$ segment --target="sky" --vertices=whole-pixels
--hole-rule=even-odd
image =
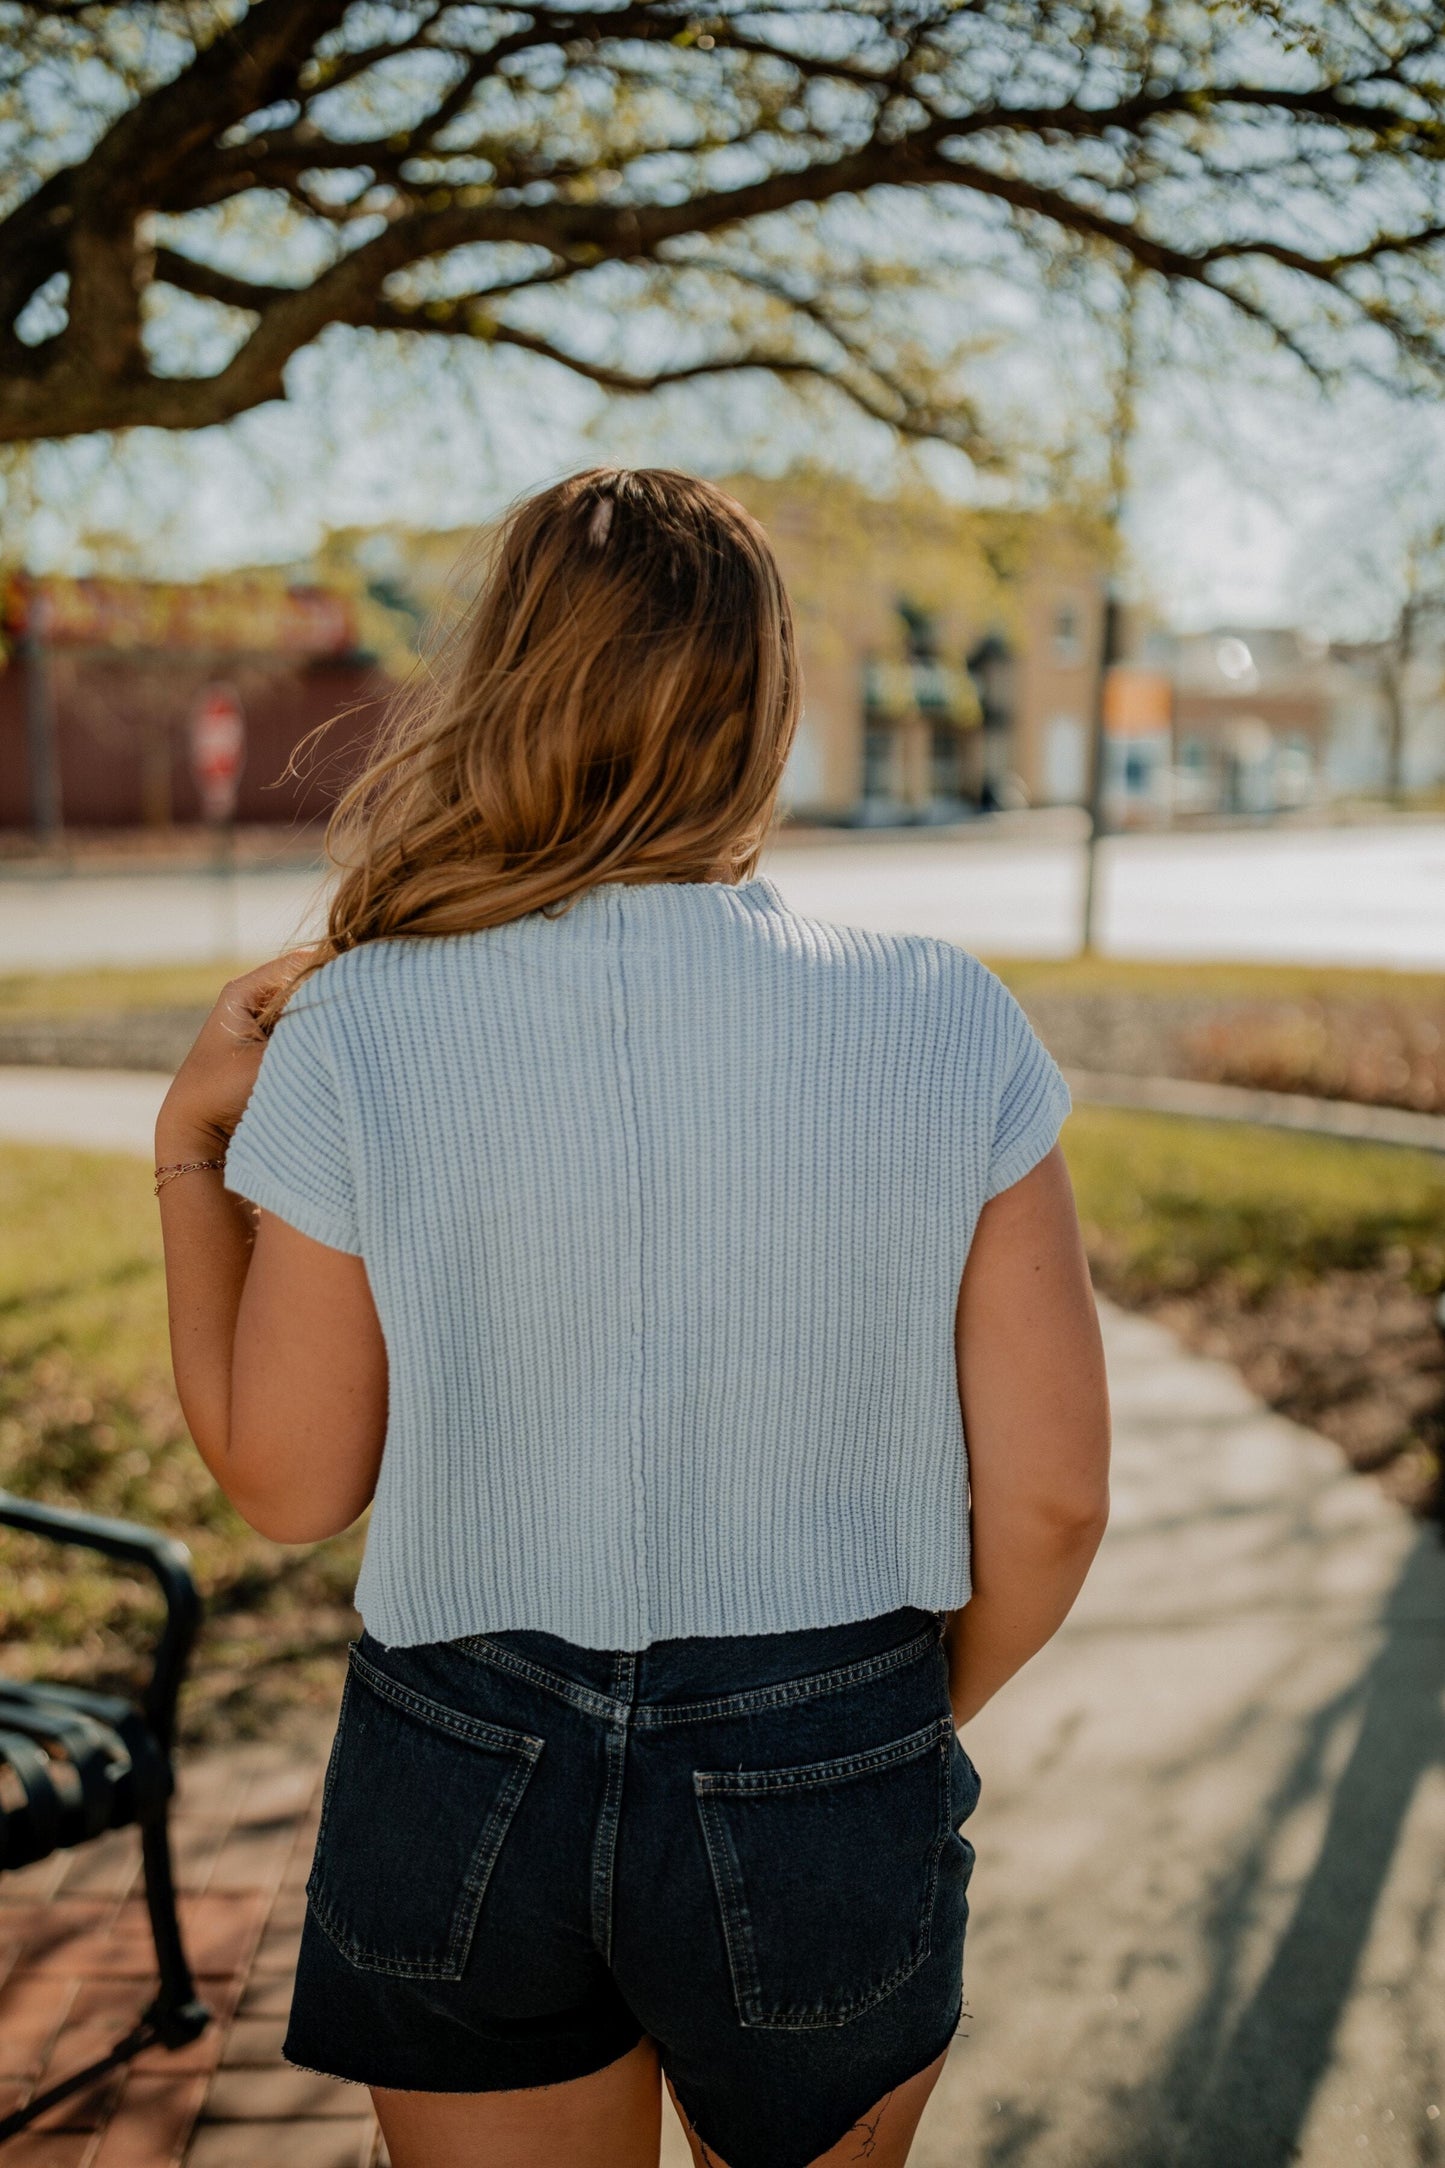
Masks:
[[[1340,638],[1375,637],[1392,608],[1393,573],[1402,538],[1435,524],[1445,509],[1445,421],[1431,405],[1358,386],[1323,401],[1286,377],[1207,380],[1176,374],[1160,385],[1140,422],[1127,521],[1134,583],[1180,631],[1223,625],[1296,624]]]

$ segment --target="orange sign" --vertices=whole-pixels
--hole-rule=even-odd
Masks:
[[[1107,732],[1113,737],[1146,737],[1169,734],[1172,722],[1172,684],[1167,674],[1132,664],[1115,664],[1108,670],[1104,692],[1104,721]]]

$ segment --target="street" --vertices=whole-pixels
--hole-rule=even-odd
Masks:
[[[1101,852],[1101,948],[1119,956],[1289,961],[1445,969],[1445,819],[1342,828],[1249,830],[1110,838]],[[774,845],[763,864],[795,909],[822,919],[944,936],[986,955],[1067,955],[1077,947],[1083,852],[1068,819],[1043,814],[972,832],[811,835]],[[319,874],[295,869],[243,872],[232,879],[203,873],[0,877],[0,971],[259,957],[285,947],[320,922]]]

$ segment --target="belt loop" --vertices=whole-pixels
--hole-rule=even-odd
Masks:
[[[639,1661],[637,1652],[618,1651],[614,1653],[612,1683],[612,1698],[626,1704],[630,1710],[635,1701],[637,1690]]]

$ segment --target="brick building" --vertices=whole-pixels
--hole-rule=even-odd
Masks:
[[[6,656],[0,675],[0,827],[52,834],[62,826],[93,828],[162,827],[199,820],[200,803],[188,753],[189,720],[208,686],[233,687],[246,714],[248,743],[236,814],[241,821],[291,823],[322,818],[370,725],[384,682],[362,640],[354,598],[311,584],[288,584],[281,576],[240,576],[194,584],[12,576],[0,595]],[[334,717],[341,718],[305,774],[287,777],[287,762],[309,730]]]
[[[804,716],[784,793],[799,813],[863,824],[952,819],[979,806],[1080,802],[1086,795],[1104,591],[1099,559],[1084,531],[1061,517],[1002,515],[957,508],[923,492],[884,502],[832,481],[761,483],[745,477],[730,484],[768,526],[795,605],[805,684]]]

